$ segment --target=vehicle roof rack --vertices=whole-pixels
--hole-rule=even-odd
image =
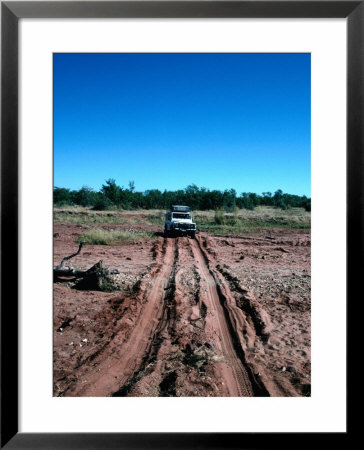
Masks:
[[[177,205],[171,205],[171,211],[174,212],[190,212],[190,208],[189,206]]]

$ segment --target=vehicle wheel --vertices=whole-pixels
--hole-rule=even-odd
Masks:
[[[196,232],[194,231],[190,233],[191,238],[194,239],[195,238]]]

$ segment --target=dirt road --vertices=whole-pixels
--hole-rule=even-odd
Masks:
[[[251,293],[244,289],[216,255],[218,250],[213,239],[206,235],[199,235],[195,240],[185,237],[169,238],[159,237],[149,251],[150,255],[142,274],[130,289],[115,293],[79,292],[73,290],[72,302],[68,304],[61,298],[70,288],[61,283],[55,285],[55,395],[72,396],[248,396],[298,395],[286,378],[275,372],[269,372],[267,365],[262,364],[262,355],[268,350],[274,326],[268,313]],[[125,258],[125,254],[118,255],[114,248],[113,259]]]

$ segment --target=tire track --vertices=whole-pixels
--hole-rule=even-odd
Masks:
[[[67,392],[67,396],[112,396],[145,395],[145,386],[150,385],[154,395],[169,396],[178,396],[178,387],[187,376],[192,388],[198,386],[198,395],[214,392],[218,395],[237,397],[242,396],[267,395],[256,380],[250,368],[246,363],[241,336],[242,325],[241,316],[235,314],[236,304],[232,305],[228,284],[210,262],[211,257],[202,246],[199,240],[181,238],[173,239],[165,239],[154,246],[152,250],[156,261],[149,273],[151,285],[147,285],[145,279],[139,287],[137,300],[139,313],[128,334],[123,331],[123,322],[128,319],[121,314],[119,330],[105,350],[96,355],[94,367],[78,372],[78,383]],[[199,369],[191,374],[197,368],[188,360],[196,358],[195,351],[200,351],[210,347],[217,358],[210,366],[210,378],[215,370],[215,377],[209,382],[200,378]],[[219,388],[212,390],[213,380],[219,383]],[[184,284],[188,279],[196,281],[190,285]],[[184,273],[188,277],[183,281]]]
[[[226,316],[226,312],[221,300],[221,292],[219,293],[218,287],[214,277],[208,266],[207,260],[197,240],[192,240],[191,245],[194,257],[200,268],[200,275],[207,285],[208,289],[206,300],[208,312],[214,314],[217,328],[216,332],[220,339],[220,350],[226,361],[231,363],[223,368],[225,378],[230,396],[254,396],[253,388],[247,371],[243,364],[241,357],[237,353],[234,344],[234,337],[231,332],[231,326]]]
[[[149,351],[145,356],[140,368],[114,396],[178,396],[181,385],[193,395],[204,396],[210,396],[214,393],[228,395],[226,387],[219,390],[210,378],[204,376],[206,370],[212,375],[216,368],[214,363],[207,368],[207,362],[212,360],[214,353],[211,349],[206,351],[209,339],[205,334],[204,330],[207,307],[200,298],[200,278],[196,268],[196,263],[192,249],[188,239],[182,237],[175,239],[175,258],[164,302],[163,313],[153,338]],[[218,369],[215,375],[223,385],[225,379]],[[187,381],[189,388],[185,387]]]
[[[205,264],[215,283],[217,291],[224,314],[234,348],[236,354],[240,360],[250,381],[253,390],[254,396],[269,396],[269,392],[264,385],[258,374],[254,375],[250,362],[248,363],[245,352],[250,349],[254,348],[255,342],[257,337],[262,338],[257,333],[256,327],[257,323],[256,310],[246,308],[244,310],[236,304],[236,300],[229,287],[229,280],[224,277],[214,259],[202,246],[199,239],[197,245],[202,255]],[[210,267],[212,263],[214,267]]]
[[[181,298],[180,284],[181,280],[181,276],[185,269],[183,262],[186,249],[190,251],[190,247],[186,245],[183,238],[177,238],[172,240],[174,247],[174,257],[171,272],[163,302],[163,310],[149,347],[144,357],[139,370],[116,392],[111,395],[116,397],[125,396],[134,396],[145,395],[146,385],[153,390],[153,395],[164,396],[176,396],[176,384],[179,374],[179,369],[183,369],[182,359],[180,354],[180,361],[175,351],[171,351],[171,347],[176,344],[181,336],[181,331],[176,329],[181,326],[177,316],[181,319],[181,312],[185,311],[185,307],[188,303],[185,296]]]
[[[153,335],[144,354],[142,361],[138,370],[133,373],[131,377],[115,392],[111,395],[114,397],[123,397],[127,396],[133,387],[144,377],[154,371],[154,366],[156,362],[160,348],[167,337],[171,332],[170,328],[174,322],[174,304],[175,281],[177,268],[176,261],[178,258],[178,246],[174,245],[174,256],[169,279],[167,285],[164,289],[165,293],[162,299],[163,306],[159,321],[153,333]]]
[[[109,396],[119,391],[138,371],[142,365],[146,354],[149,354],[152,341],[151,336],[155,336],[156,330],[160,327],[160,323],[164,310],[163,306],[169,281],[175,264],[176,254],[176,245],[175,240],[168,239],[164,239],[162,253],[163,253],[162,260],[154,272],[152,278],[153,284],[149,291],[146,292],[145,304],[141,311],[137,322],[131,332],[128,340],[120,345],[116,342],[114,352],[108,358],[100,360],[96,372],[84,374],[85,381],[83,387],[76,393],[72,392],[72,395],[83,396]]]
[[[266,312],[255,302],[251,294],[246,290],[241,287],[238,279],[230,274],[224,267],[217,265],[215,269],[220,273],[230,286],[232,291],[238,294],[236,300],[237,306],[241,309],[243,313],[250,317],[255,331],[255,338],[259,339],[264,343],[268,341],[270,335],[271,325],[270,319]]]

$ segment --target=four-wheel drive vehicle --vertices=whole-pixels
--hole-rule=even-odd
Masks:
[[[164,231],[166,236],[177,235],[188,235],[194,238],[196,233],[196,224],[193,222],[189,206],[176,205],[172,205],[170,209],[166,214],[165,227]]]

